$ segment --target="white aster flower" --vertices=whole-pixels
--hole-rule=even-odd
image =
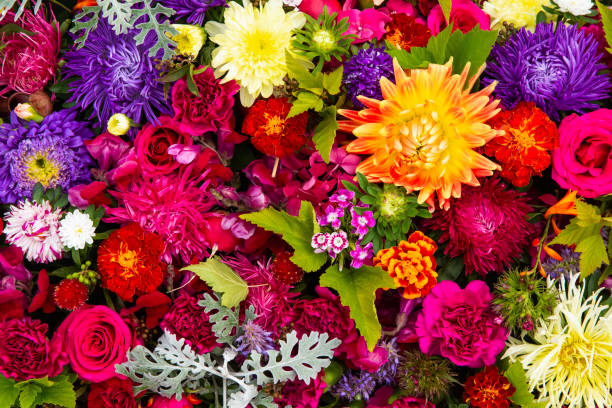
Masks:
[[[576,16],[586,15],[590,12],[594,5],[592,0],[556,0],[555,2],[559,7],[560,11],[564,12],[568,12],[573,15]]]
[[[26,200],[15,206],[11,206],[10,211],[6,219],[6,225],[4,232],[7,236],[6,241],[22,249],[27,260],[42,263],[52,262],[61,257],[63,246],[58,232],[59,226],[59,219],[61,215],[61,209],[54,210],[48,202],[44,201],[40,204]]]
[[[79,250],[84,248],[86,244],[92,244],[95,231],[94,225],[89,215],[78,210],[74,210],[76,211],[69,213],[61,220],[60,225],[59,232],[63,245],[69,248]]]
[[[561,408],[564,404],[569,408],[612,407],[612,395],[609,390],[612,386],[612,308],[602,305],[601,288],[583,300],[584,287],[577,286],[578,274],[567,283],[561,279],[560,301],[551,317],[544,321],[539,322],[534,333],[535,344],[519,339],[509,338],[509,346],[504,356],[522,363],[531,391],[537,389],[540,394],[539,402],[545,402],[547,408]]]

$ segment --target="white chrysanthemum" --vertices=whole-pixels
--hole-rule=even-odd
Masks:
[[[17,206],[11,206],[10,211],[6,219],[6,225],[4,232],[7,236],[6,241],[22,249],[27,260],[42,263],[52,262],[61,257],[63,246],[58,232],[59,226],[59,219],[61,215],[61,209],[54,210],[48,202],[44,201],[40,204],[26,200]]]
[[[230,2],[224,13],[224,24],[212,21],[207,23],[205,27],[211,41],[219,45],[212,53],[212,65],[218,78],[224,75],[223,83],[235,79],[240,86],[240,99],[243,106],[251,106],[260,94],[265,98],[272,96],[273,87],[282,85],[287,71],[285,54],[290,48],[293,30],[300,28],[305,24],[306,19],[301,11],[295,10],[285,13],[282,0],[270,0],[262,7],[254,8],[249,0],[244,0],[245,7],[235,2]]]
[[[60,223],[59,232],[63,245],[69,248],[79,250],[84,248],[86,244],[92,244],[95,231],[95,227],[92,220],[89,215],[78,210],[73,211],[75,212],[67,213]]]
[[[568,12],[575,16],[579,16],[589,14],[594,5],[592,0],[556,0],[555,2],[559,7],[560,11],[564,12]]]
[[[515,0],[511,1],[505,0],[490,0],[483,3],[483,11],[491,17],[491,27],[497,29],[501,28],[504,22],[512,23],[516,29],[525,27],[529,30],[533,31],[536,25],[537,15],[540,11],[543,11],[542,6],[552,7],[550,0]]]
[[[583,301],[584,288],[577,286],[578,274],[567,283],[561,280],[560,301],[551,317],[545,321],[540,321],[535,331],[534,339],[536,344],[527,343],[523,340],[509,338],[509,347],[504,356],[514,361],[520,361],[525,371],[531,390],[537,389],[540,393],[539,401],[546,402],[546,408],[561,408],[564,404],[570,408],[612,407],[612,396],[610,392],[612,385],[612,308],[601,305],[600,289]]]

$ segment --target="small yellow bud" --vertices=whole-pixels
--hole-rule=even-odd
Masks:
[[[43,118],[29,103],[19,103],[14,109],[14,113],[21,119],[26,120],[30,120],[34,121],[38,123],[42,122]]]
[[[176,50],[177,54],[196,57],[203,46],[206,39],[206,35],[204,29],[201,27],[193,25],[174,24],[170,25],[179,32],[170,38],[177,43]]]
[[[117,113],[112,115],[108,121],[107,126],[107,131],[112,134],[118,136],[125,135],[129,130],[132,124],[131,120],[124,114],[120,113]]]

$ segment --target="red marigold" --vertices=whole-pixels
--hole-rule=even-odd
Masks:
[[[515,388],[498,370],[495,366],[488,366],[485,370],[467,378],[465,385],[463,397],[466,403],[469,403],[470,407],[477,408],[508,408],[510,405],[508,398],[514,394]]]
[[[535,103],[522,101],[514,109],[500,112],[497,116],[489,121],[489,125],[497,129],[504,130],[505,134],[495,138],[484,146],[484,153],[490,156],[494,156],[502,165],[501,176],[508,180],[516,187],[523,187],[527,185],[533,175],[540,175],[551,163],[550,151],[558,147],[559,143],[559,134],[556,126],[543,111],[536,107]]]
[[[374,265],[379,266],[388,273],[402,290],[403,297],[407,299],[413,299],[426,296],[435,285],[437,283],[436,262],[433,255],[437,248],[435,242],[420,231],[416,231],[409,236],[408,241],[402,241],[396,246],[387,249],[383,249],[379,251],[374,259]]]
[[[103,286],[116,293],[124,300],[130,301],[135,294],[145,294],[153,291],[162,283],[165,266],[160,260],[164,247],[162,240],[155,234],[144,230],[137,224],[131,223],[111,233],[109,237],[102,242],[98,251],[98,271],[102,278]]]
[[[270,98],[263,100],[259,100],[249,111],[244,121],[242,129],[243,133],[251,136],[251,141],[255,148],[267,155],[281,158],[292,154],[307,142],[307,138],[305,134],[308,115],[306,112],[289,118],[287,116],[292,106],[286,98]]]
[[[64,279],[54,288],[53,296],[55,303],[60,308],[71,311],[75,310],[83,306],[87,300],[88,296],[88,289],[86,285],[75,279]]]
[[[388,41],[397,47],[408,51],[413,47],[422,47],[426,46],[431,36],[431,33],[428,27],[424,24],[418,22],[416,18],[403,13],[396,13],[391,15],[392,20],[386,24],[386,32],[383,37],[383,39]]]

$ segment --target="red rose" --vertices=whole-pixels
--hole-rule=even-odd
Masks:
[[[92,384],[88,398],[88,408],[136,408],[137,404],[132,391],[132,382],[129,380],[125,380],[114,377],[106,381],[99,383]]]

